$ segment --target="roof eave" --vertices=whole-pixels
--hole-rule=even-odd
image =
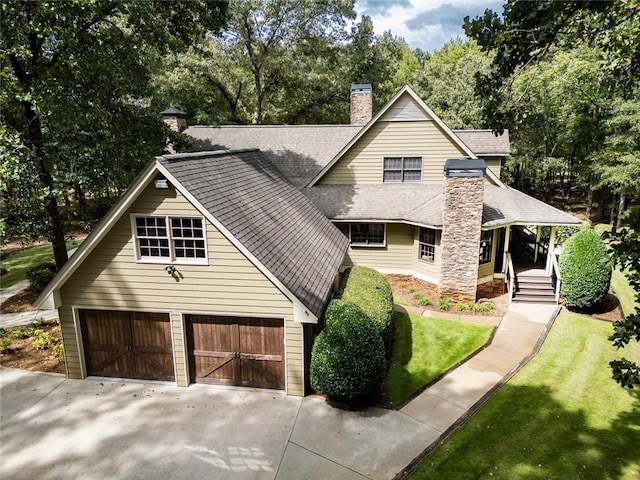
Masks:
[[[157,171],[157,158],[150,162],[138,176],[124,196],[119,199],[100,222],[93,233],[87,238],[32,304],[37,308],[50,307],[57,308],[60,300],[57,292],[111,229],[135,200]]]

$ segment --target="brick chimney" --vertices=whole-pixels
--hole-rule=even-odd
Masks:
[[[449,298],[456,302],[475,302],[476,298],[483,205],[484,179],[486,165],[483,159],[462,158],[446,160],[444,168],[443,217],[441,274],[439,292],[441,298]]]
[[[352,84],[350,91],[350,124],[355,125],[363,125],[371,121],[373,108],[372,101],[372,89],[371,84]]]
[[[175,131],[180,132],[184,131],[187,127],[186,116],[185,112],[172,107],[165,110],[160,113],[164,121],[171,129]]]

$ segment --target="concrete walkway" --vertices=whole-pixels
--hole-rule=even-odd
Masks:
[[[42,318],[49,321],[58,319],[58,310],[37,310],[37,311],[13,313],[4,313],[0,314],[0,328],[9,328],[23,325],[27,325],[37,319]],[[0,304],[29,287],[29,280],[24,280],[15,284],[0,292]]]
[[[0,368],[0,398],[2,402],[0,425],[0,478],[68,478],[105,479],[137,478],[293,479],[390,479],[402,476],[407,467],[435,446],[469,416],[536,352],[558,310],[554,305],[512,304],[496,331],[491,344],[469,361],[452,371],[399,410],[372,408],[344,410],[331,406],[320,396],[298,398],[267,391],[231,390],[198,385],[183,389],[166,383],[125,381],[109,379],[68,380],[58,375],[31,373]]]

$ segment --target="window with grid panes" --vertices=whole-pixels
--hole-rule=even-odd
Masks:
[[[206,256],[202,219],[198,218],[171,218],[172,236],[176,258],[200,258],[204,259]]]
[[[206,260],[206,251],[204,227],[202,218],[177,217],[164,217],[160,216],[144,217],[135,217],[135,229],[139,260],[146,260],[198,262]]]
[[[422,164],[422,157],[384,157],[383,162],[383,182],[421,182]]]
[[[435,256],[436,232],[434,229],[427,228],[421,227],[419,235],[419,259],[425,261],[434,262]]]
[[[385,231],[384,224],[378,224],[354,223],[350,225],[350,241],[352,246],[385,246]]]

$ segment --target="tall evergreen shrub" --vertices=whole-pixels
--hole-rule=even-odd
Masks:
[[[608,256],[606,247],[599,235],[592,229],[579,231],[573,235],[564,243],[559,262],[560,271],[562,278],[561,292],[564,304],[569,308],[581,310],[588,310],[592,308],[604,299],[608,292],[611,279],[611,268],[608,262]]]
[[[390,329],[393,310],[393,296],[391,288],[386,278],[380,273],[372,268],[360,266],[354,266],[345,271],[338,293],[338,297],[343,300],[355,303],[365,312],[374,323],[383,339],[387,338]]]
[[[323,393],[331,399],[349,402],[363,401],[377,393],[384,378],[386,368],[384,343],[371,319],[355,303],[339,300],[332,300],[325,314],[326,322],[323,330],[316,339],[312,351],[310,370],[310,382],[313,389]]]

